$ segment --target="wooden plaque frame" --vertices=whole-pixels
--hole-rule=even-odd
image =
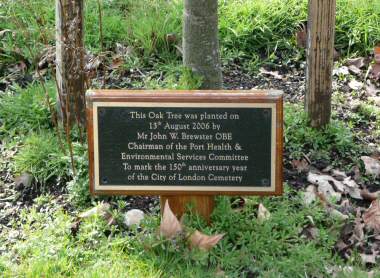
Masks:
[[[156,91],[150,90],[89,90],[86,94],[86,106],[89,165],[90,188],[91,194],[96,195],[163,195],[167,196],[174,195],[281,195],[283,192],[283,171],[282,167],[283,147],[283,99],[281,91],[238,90],[234,91],[228,90],[201,90],[185,91],[163,90]],[[235,190],[231,191],[227,190],[218,191],[216,185],[214,190],[187,190],[188,186],[184,186],[176,186],[171,190],[159,190],[161,189],[147,190],[136,189],[130,190],[100,190],[95,188],[95,172],[94,129],[94,109],[97,103],[108,104],[113,103],[157,103],[159,107],[171,106],[170,104],[190,104],[202,106],[202,104],[236,104],[236,106],[249,104],[267,107],[272,107],[274,112],[275,119],[273,121],[272,130],[275,130],[274,145],[272,155],[274,162],[272,169],[272,176],[274,179],[274,186],[269,190]],[[185,189],[180,191],[180,187]],[[215,107],[211,105],[207,107]]]

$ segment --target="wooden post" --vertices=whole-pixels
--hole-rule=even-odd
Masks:
[[[333,65],[335,26],[336,0],[309,0],[308,34],[307,47],[306,93],[305,100],[305,109],[308,115],[311,127],[321,127],[329,123],[331,114],[332,75]]]
[[[58,110],[59,114],[64,121],[68,120],[70,124],[76,121],[83,124],[85,119],[85,75],[84,68],[83,19],[83,0],[56,0],[56,74],[58,93],[57,99],[58,105]]]
[[[160,201],[161,213],[163,210],[166,200],[168,200],[171,209],[175,215],[179,218],[183,215],[188,204],[192,204],[194,207],[194,211],[202,217],[210,224],[210,216],[214,208],[214,197],[212,196],[201,195],[199,196],[194,195],[190,196],[190,195],[185,196],[179,195],[181,196],[160,196]]]

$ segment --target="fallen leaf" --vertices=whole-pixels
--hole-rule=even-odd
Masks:
[[[362,260],[363,264],[376,264],[377,253],[369,254],[360,253],[360,256]]]
[[[305,27],[303,26],[304,27],[300,30],[296,32],[296,36],[297,46],[300,48],[306,48],[307,40],[307,31]]]
[[[358,90],[362,89],[364,85],[363,84],[363,83],[358,81],[354,79],[352,80],[348,83],[348,86],[353,90]]]
[[[15,178],[15,184],[14,188],[19,191],[20,191],[26,188],[30,187],[31,184],[33,180],[33,176],[29,173],[23,173],[22,175]]]
[[[305,172],[307,172],[308,171],[310,167],[309,168],[309,163],[304,159],[300,159],[302,160],[293,160],[291,163],[294,169],[296,169],[298,173]]]
[[[332,207],[327,207],[327,211],[330,216],[337,219],[344,220],[346,220],[350,217],[348,215],[344,214]]]
[[[208,251],[213,247],[223,238],[224,234],[220,234],[209,236],[202,233],[197,230],[190,236],[189,240],[191,249],[192,248],[198,248],[204,251]]]
[[[335,199],[340,202],[341,197],[341,193],[344,192],[344,186],[342,182],[336,180],[330,176],[326,175],[321,175],[310,172],[309,173],[307,177],[307,180],[311,183],[318,186],[318,192],[322,193],[325,196],[330,200]]]
[[[343,66],[336,69],[333,69],[333,75],[344,75],[344,76],[349,74],[349,70],[347,66]]]
[[[300,234],[300,236],[305,238],[309,240],[315,240],[319,237],[320,233],[319,229],[314,226],[310,224],[304,228]]]
[[[364,190],[361,190],[361,194],[362,198],[366,200],[373,201],[379,198],[380,198],[380,191],[374,192],[370,192],[366,189],[362,189]]]
[[[376,179],[379,175],[380,177],[380,163],[378,160],[371,157],[366,156],[362,156],[361,159],[363,162],[365,166],[366,174],[374,176]]]
[[[175,237],[180,233],[181,233],[183,229],[182,226],[170,208],[168,201],[169,200],[166,200],[163,213],[162,220],[160,226],[160,235],[168,239],[171,239]]]
[[[380,233],[380,200],[374,200],[371,204],[371,206],[364,212],[363,216],[363,220],[366,226],[367,227],[372,230],[373,230],[377,233]]]
[[[124,59],[121,57],[117,55],[114,58],[113,56],[111,67],[111,69],[117,69],[121,67],[124,63]]]
[[[345,192],[347,192],[350,196],[351,197],[355,199],[359,199],[359,200],[363,199],[361,195],[361,191],[358,184],[353,180],[352,181],[351,177],[347,177],[343,180],[343,184],[345,185]]]
[[[380,96],[376,96],[374,97],[369,97],[368,99],[374,103],[375,105],[380,106]]]
[[[284,76],[280,75],[278,71],[268,71],[263,68],[261,68],[259,69],[260,73],[261,73],[265,75],[269,75],[275,78],[276,79],[277,79],[281,80],[283,77]]]
[[[371,65],[370,72],[370,76],[375,80],[376,80],[380,79],[380,64],[376,64],[378,63]]]
[[[353,65],[350,65],[348,68],[351,73],[356,75],[360,75],[361,74],[361,70],[357,67]]]
[[[269,219],[270,219],[271,215],[269,211],[265,208],[263,204],[260,203],[258,207],[258,211],[257,218],[259,222],[263,222]]]
[[[110,204],[108,203],[104,203],[102,202],[96,206],[78,215],[78,221],[80,221],[83,219],[88,218],[94,215],[98,215],[106,221],[108,225],[112,225],[117,223],[116,222],[112,215],[111,211],[110,210]]]
[[[12,30],[8,29],[3,29],[5,30],[1,30],[0,33],[0,38],[2,38],[6,35],[5,34],[9,33],[13,34]]]
[[[380,90],[376,88],[376,86],[371,83],[372,82],[367,81],[368,85],[367,83],[366,90],[366,96],[371,97],[373,97],[377,95],[377,92],[380,92]]]
[[[123,45],[119,43],[116,43],[116,47],[115,51],[117,55],[122,56],[131,56],[133,53],[133,47],[131,46],[126,47]]]
[[[309,185],[306,189],[305,193],[304,191],[303,194],[303,201],[305,205],[309,205],[316,200],[317,196],[316,193],[316,189],[314,185]]]
[[[173,33],[166,34],[166,38],[165,36],[166,41],[169,45],[171,44],[175,44],[177,41],[177,35],[174,33]]]
[[[362,57],[357,57],[359,58],[349,59],[348,59],[346,64],[349,66],[356,66],[354,67],[361,69],[359,68],[365,67],[367,63],[366,62],[367,60],[366,59]]]
[[[332,177],[333,177],[337,180],[339,181],[343,181],[346,177],[347,179],[347,175],[343,172],[338,170],[332,169],[331,171]]]

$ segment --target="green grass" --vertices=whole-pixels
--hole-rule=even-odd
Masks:
[[[43,88],[40,84],[32,84],[23,89],[16,86],[14,93],[9,91],[0,95],[0,135],[9,138],[20,135],[24,135],[32,131],[38,131],[45,130],[51,127],[51,118],[49,110],[47,106],[46,97]],[[54,83],[50,82],[46,84],[46,86],[50,97],[50,101],[55,101],[55,87]],[[54,102],[51,102],[52,106],[54,107]]]
[[[196,250],[189,250],[186,243],[181,241],[167,241],[159,238],[156,233],[160,219],[156,216],[149,216],[144,222],[140,231],[134,230],[127,231],[121,226],[108,227],[102,218],[96,215],[83,221],[76,236],[71,234],[70,227],[74,219],[59,209],[51,216],[32,208],[23,212],[21,221],[26,240],[17,242],[9,252],[0,257],[0,267],[6,277],[38,277],[42,274],[47,277],[215,277],[217,272],[223,271],[229,277],[247,277],[253,275],[263,277],[328,277],[326,267],[344,264],[341,260],[333,254],[332,250],[341,224],[336,220],[327,216],[323,208],[318,204],[307,207],[303,206],[301,194],[287,190],[286,194],[281,197],[261,199],[257,197],[250,197],[242,211],[236,211],[231,208],[230,198],[219,197],[212,218],[212,226],[208,227],[194,215],[187,216],[185,223],[191,229],[200,229],[206,233],[226,233],[224,239],[209,253]],[[314,241],[300,236],[302,229],[311,223],[311,218],[320,235]],[[258,202],[263,202],[271,213],[271,218],[263,222],[258,221],[256,215]],[[362,268],[357,265],[357,272]],[[116,210],[115,214],[122,213]]]
[[[280,56],[285,61],[289,59],[298,59],[299,51],[296,47],[294,35],[301,22],[307,20],[307,0],[273,0],[269,1],[261,0],[256,1],[246,0],[219,1],[219,25],[222,57],[225,62],[238,58],[242,63],[254,68],[264,60],[275,63]],[[182,1],[150,0],[139,1],[123,0],[107,1],[101,0],[103,17],[103,41],[105,50],[113,50],[117,42],[131,47],[135,50],[133,56],[142,57],[145,65],[151,65],[153,56],[165,62],[176,60],[180,60],[173,45],[166,41],[166,34],[175,34],[179,45],[182,31],[181,25],[183,5]],[[0,21],[0,29],[9,29],[14,31],[14,35],[8,34],[0,42],[0,56],[3,61],[0,72],[4,71],[7,65],[17,62],[23,57],[34,65],[46,44],[54,44],[54,11],[55,5],[49,0],[22,1],[4,0],[0,16],[6,20]],[[374,45],[379,42],[380,32],[380,6],[375,0],[337,0],[336,48],[345,56],[358,55],[367,55],[372,52]],[[85,46],[93,52],[101,51],[97,0],[85,0]],[[32,50],[32,54],[26,49],[27,44]]]
[[[70,158],[61,150],[57,137],[51,132],[42,132],[40,133],[32,133],[26,138],[23,145],[14,158],[13,165],[15,174],[20,174],[24,172],[29,172],[36,178],[38,182],[44,185],[53,177],[58,178],[64,178],[70,171]]]
[[[345,123],[333,118],[329,124],[321,130],[313,129],[307,125],[308,122],[306,113],[304,113],[302,106],[298,104],[289,104],[285,106],[284,112],[285,116],[284,133],[285,138],[284,139],[285,148],[291,159],[300,159],[305,154],[313,161],[321,159],[327,161],[335,163],[343,163],[338,160],[347,159],[351,161],[356,161],[360,155],[359,147],[354,140],[354,135],[351,130],[349,125],[346,125]]]

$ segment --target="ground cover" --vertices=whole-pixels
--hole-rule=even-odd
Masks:
[[[379,81],[370,75],[374,45],[380,38],[380,6],[372,1],[338,1],[336,49],[340,56],[334,65],[333,121],[325,129],[317,131],[307,127],[307,120],[302,108],[305,75],[304,50],[297,42],[297,36],[306,18],[306,1],[289,0],[286,5],[281,1],[224,1],[220,3],[220,29],[225,87],[230,89],[275,88],[285,92],[285,171],[286,193],[281,197],[218,198],[210,228],[193,214],[188,214],[184,221],[188,231],[173,239],[166,239],[158,234],[160,220],[157,197],[89,197],[86,149],[75,129],[72,134],[75,163],[75,175],[71,164],[67,143],[57,137],[47,103],[45,87],[49,96],[50,105],[55,106],[55,86],[51,74],[54,61],[54,7],[43,0],[33,1],[10,1],[0,4],[1,16],[8,19],[0,22],[0,146],[2,157],[0,164],[0,273],[6,277],[69,277],[217,277],[380,277],[378,272],[380,244],[378,199],[380,182],[377,167],[380,156],[379,144],[380,140]],[[92,87],[133,88],[197,88],[199,81],[181,66],[180,45],[181,1],[137,1],[115,0],[102,2],[104,39],[100,42],[97,1],[86,1],[86,23],[87,72]],[[223,239],[209,251],[188,248],[188,237],[195,229],[207,234],[224,234]],[[135,207],[147,213],[140,227],[128,227],[125,220],[125,212]],[[78,222],[79,213],[108,204],[106,218],[100,211]],[[43,81],[35,75],[37,67],[43,74]]]

